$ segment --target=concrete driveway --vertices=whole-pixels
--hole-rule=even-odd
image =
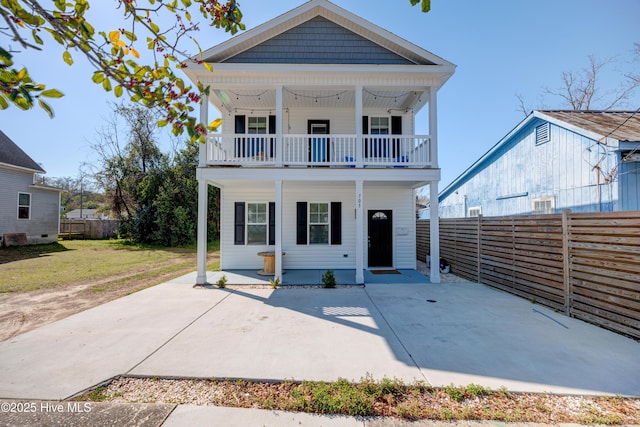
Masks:
[[[122,374],[177,377],[205,377],[283,380],[331,380],[342,378],[357,380],[366,375],[424,381],[436,386],[478,384],[496,389],[503,386],[513,391],[573,393],[617,393],[640,396],[640,343],[479,284],[380,284],[338,289],[258,289],[246,287],[237,289],[193,288],[193,275],[188,275],[95,308],[0,343],[0,398],[43,399],[64,399],[115,376]]]

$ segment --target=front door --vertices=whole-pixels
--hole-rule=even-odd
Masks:
[[[329,141],[327,137],[311,137],[309,143],[308,158],[309,162],[323,163],[328,162],[330,157],[329,146]],[[330,133],[329,128],[329,120],[308,120],[308,133],[311,135],[327,135]]]
[[[392,210],[368,210],[368,267],[393,267],[392,246]]]

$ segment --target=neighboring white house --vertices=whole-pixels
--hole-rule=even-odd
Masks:
[[[568,208],[574,212],[602,212],[640,210],[640,113],[636,111],[534,111],[439,194],[440,217],[493,216],[556,213]]]
[[[455,65],[325,0],[312,0],[274,19],[203,52],[202,59],[213,66],[213,71],[194,65],[185,70],[190,79],[210,86],[210,94],[201,107],[201,121],[209,123],[208,106],[210,102],[224,118],[220,134],[211,134],[201,151],[197,176],[199,181],[198,284],[206,283],[206,205],[208,184],[221,189],[220,269],[260,269],[264,263],[258,252],[275,251],[275,276],[282,279],[283,269],[354,269],[356,283],[364,283],[364,269],[416,269],[415,190],[427,184],[435,201],[440,174],[437,156],[437,91],[454,73]],[[428,105],[428,135],[416,135],[416,112]],[[438,239],[431,240],[431,255],[439,254]],[[431,236],[438,236],[438,222],[433,220]],[[431,282],[439,282],[439,271],[433,268]],[[431,211],[437,214],[437,203]]]
[[[9,244],[5,240],[5,235],[22,233],[26,235],[28,243],[32,244],[49,243],[57,241],[58,237],[60,210],[60,190],[46,185],[37,183],[37,174],[44,174],[44,170],[6,135],[0,130],[0,236],[3,244]]]

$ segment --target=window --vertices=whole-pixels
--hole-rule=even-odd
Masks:
[[[309,244],[329,244],[329,203],[309,203]]]
[[[267,134],[267,117],[253,117],[249,116],[248,119],[248,134]]]
[[[532,200],[532,214],[551,214],[554,212],[555,204],[555,200],[553,196],[548,196],[550,197],[545,197]]]
[[[550,139],[550,124],[547,122],[536,127],[536,145],[539,145],[548,142]]]
[[[267,240],[267,228],[268,224],[267,217],[267,203],[247,203],[247,244],[266,244]]]
[[[27,193],[18,193],[18,219],[30,219],[31,194]]]
[[[370,120],[371,121],[370,126],[370,134],[375,135],[389,135],[389,117],[371,117]]]
[[[482,213],[481,205],[476,207],[473,207],[469,208],[468,213],[468,217],[477,217],[481,215]]]
[[[296,244],[300,245],[315,244],[323,244],[340,245],[342,236],[342,213],[341,202],[320,203],[316,202],[296,202]]]

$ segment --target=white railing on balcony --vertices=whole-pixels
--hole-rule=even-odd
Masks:
[[[362,135],[362,148],[359,153],[356,135],[348,135],[332,134],[328,135],[290,134],[284,135],[281,145],[273,135],[239,134],[228,135],[214,134],[207,137],[207,165],[263,166],[280,164],[284,166],[377,167],[401,167],[424,168],[436,167],[432,162],[432,149],[428,135]],[[283,152],[277,157],[280,148]]]

